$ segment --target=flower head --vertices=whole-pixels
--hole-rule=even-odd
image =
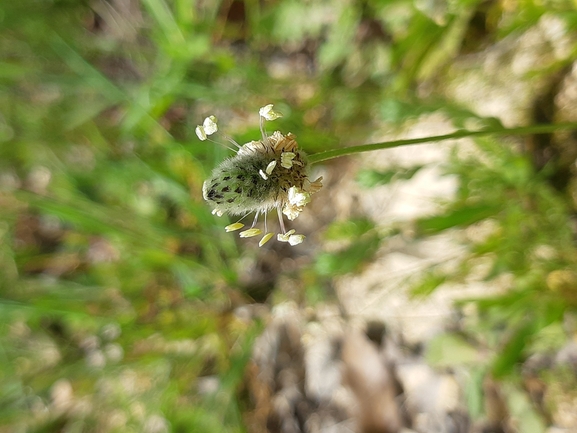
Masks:
[[[263,232],[255,227],[260,213],[265,215],[265,234],[259,243],[261,247],[275,235],[267,231],[266,215],[272,210],[276,209],[279,218],[280,232],[276,238],[280,241],[287,242],[291,245],[296,245],[302,242],[306,236],[294,234],[294,230],[286,231],[283,219],[283,213],[290,220],[296,219],[311,199],[311,195],[322,187],[322,177],[312,182],[308,177],[308,168],[306,154],[299,149],[294,135],[290,133],[285,135],[276,130],[272,135],[267,135],[264,131],[262,119],[274,120],[282,116],[273,110],[273,105],[269,104],[258,111],[261,117],[261,139],[247,143],[239,147],[236,155],[224,161],[214,169],[210,178],[203,183],[203,196],[213,208],[213,213],[219,216],[226,214],[246,216],[251,213],[257,213],[251,228],[240,233],[240,237],[250,237],[259,235]],[[197,134],[202,141],[217,130],[215,116],[209,116],[202,125],[197,127]],[[227,231],[238,230],[244,226],[238,222],[226,227]]]

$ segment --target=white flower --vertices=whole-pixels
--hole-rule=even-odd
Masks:
[[[287,216],[288,219],[292,221],[296,219],[302,211],[302,207],[300,207],[293,205],[289,203],[286,203],[282,210],[282,213]]]
[[[259,115],[269,121],[271,121],[279,118],[282,117],[282,114],[274,111],[273,108],[273,104],[269,104],[259,109]]]
[[[294,246],[299,244],[303,242],[305,238],[305,236],[301,234],[294,234],[289,236],[288,241],[291,246]]]
[[[302,211],[305,205],[311,201],[311,197],[310,193],[302,190],[295,186],[292,186],[288,191],[288,203],[285,204],[281,212],[286,215],[288,219],[292,221],[297,218]]]
[[[296,154],[292,152],[283,152],[281,155],[281,166],[287,169],[288,169],[292,168],[293,164],[293,159],[295,158]]]
[[[203,126],[204,130],[207,135],[211,135],[217,132],[218,130],[217,122],[217,118],[213,115],[212,115],[204,119]]]
[[[292,186],[288,191],[288,199],[290,204],[299,207],[303,207],[311,201],[311,197],[310,193],[300,190],[297,186]]]
[[[291,230],[284,234],[280,234],[280,232],[277,236],[277,240],[281,242],[288,242],[291,235],[292,235],[295,233],[295,229],[291,229]]]
[[[197,126],[195,130],[197,137],[202,141],[206,140],[207,138],[207,136],[202,126]]]
[[[208,135],[212,135],[218,131],[217,120],[216,116],[211,115],[205,119],[202,126],[197,126],[195,130],[197,137],[202,141],[206,140]]]

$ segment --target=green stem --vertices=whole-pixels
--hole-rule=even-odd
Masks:
[[[309,163],[312,164],[347,155],[402,146],[431,142],[436,142],[467,137],[491,135],[524,135],[550,133],[561,130],[573,129],[577,129],[577,122],[565,123],[542,125],[537,125],[508,128],[490,128],[478,131],[458,130],[449,134],[419,138],[397,140],[385,142],[335,149],[317,153],[308,156]]]

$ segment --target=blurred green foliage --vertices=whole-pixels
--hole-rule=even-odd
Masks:
[[[400,167],[383,171],[373,170],[368,169],[360,170],[357,176],[357,182],[362,186],[368,188],[380,185],[385,185],[397,180],[409,180],[424,166],[416,166],[409,168],[402,168]]]
[[[449,2],[368,0],[363,2],[233,1],[157,0],[127,1],[21,0],[0,3],[0,409],[0,432],[245,431],[243,416],[249,405],[242,393],[244,370],[262,323],[256,318],[245,319],[233,313],[235,306],[249,300],[239,280],[240,257],[255,251],[243,252],[202,202],[201,188],[204,177],[228,152],[216,146],[198,144],[193,125],[212,112],[232,123],[235,118],[247,120],[231,128],[239,142],[258,136],[257,122],[248,113],[272,101],[285,113],[278,129],[295,131],[302,146],[310,152],[363,142],[375,124],[388,123],[392,129],[426,112],[444,111],[459,127],[476,115],[438,96],[418,97],[417,85],[436,83],[453,58],[534,23],[552,9],[570,23],[576,20],[571,2],[525,2],[505,7],[502,3],[465,0]],[[461,179],[458,198],[443,215],[417,221],[418,232],[423,236],[488,220],[495,224],[492,236],[472,245],[457,274],[434,275],[415,292],[428,293],[448,279],[460,279],[467,275],[469,259],[491,257],[490,279],[508,272],[514,276],[514,291],[477,303],[482,318],[466,330],[500,354],[491,363],[493,374],[501,376],[512,373],[529,346],[577,304],[575,254],[568,202],[518,153],[487,139],[479,147],[491,163],[455,159],[450,170]],[[367,220],[338,221],[323,231],[325,240],[342,242],[338,250],[322,251],[299,276],[311,284],[317,301],[328,278],[359,270],[376,252],[385,237]],[[366,188],[412,177],[420,166],[400,172],[360,172],[360,181]],[[448,347],[465,347],[462,363],[471,359],[470,347],[452,338]],[[434,345],[430,357],[442,366],[444,353]]]

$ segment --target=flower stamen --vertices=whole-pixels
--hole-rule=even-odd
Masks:
[[[213,115],[206,117],[202,126],[198,125],[195,130],[197,137],[202,141],[206,140],[208,136],[213,134],[218,131],[217,118]]]
[[[299,244],[303,242],[306,236],[305,236],[301,234],[292,234],[294,235],[290,235],[288,239],[288,243],[292,246],[298,245]]]
[[[257,211],[254,218],[253,222],[251,226],[251,228],[255,228],[254,227],[256,224],[258,220],[259,214],[260,216],[260,211]]]
[[[291,229],[291,230],[283,234],[278,234],[277,236],[277,240],[281,242],[289,242],[289,238],[295,233],[295,229]]]
[[[239,237],[244,238],[257,236],[263,232],[259,229],[257,228],[252,228],[250,229],[249,229],[239,233]]]
[[[238,230],[244,227],[244,224],[243,224],[239,222],[235,222],[237,223],[230,224],[225,227],[225,231],[228,232],[230,232]]]
[[[279,206],[277,206],[277,212],[281,229],[282,234],[285,234],[286,232],[286,227],[285,229],[284,221],[282,215],[281,207]]]
[[[259,247],[261,247],[269,241],[274,235],[274,233],[266,233],[263,237],[259,242]]]
[[[272,121],[282,117],[282,114],[273,110],[273,104],[269,104],[259,109],[259,115],[269,121]]]
[[[295,158],[296,154],[293,152],[284,152],[282,153],[281,154],[281,166],[287,169],[288,169],[292,168],[293,164],[293,159]]]
[[[272,173],[272,172],[276,166],[277,162],[276,160],[272,160],[267,166],[266,171],[265,169],[266,174],[271,175]]]

